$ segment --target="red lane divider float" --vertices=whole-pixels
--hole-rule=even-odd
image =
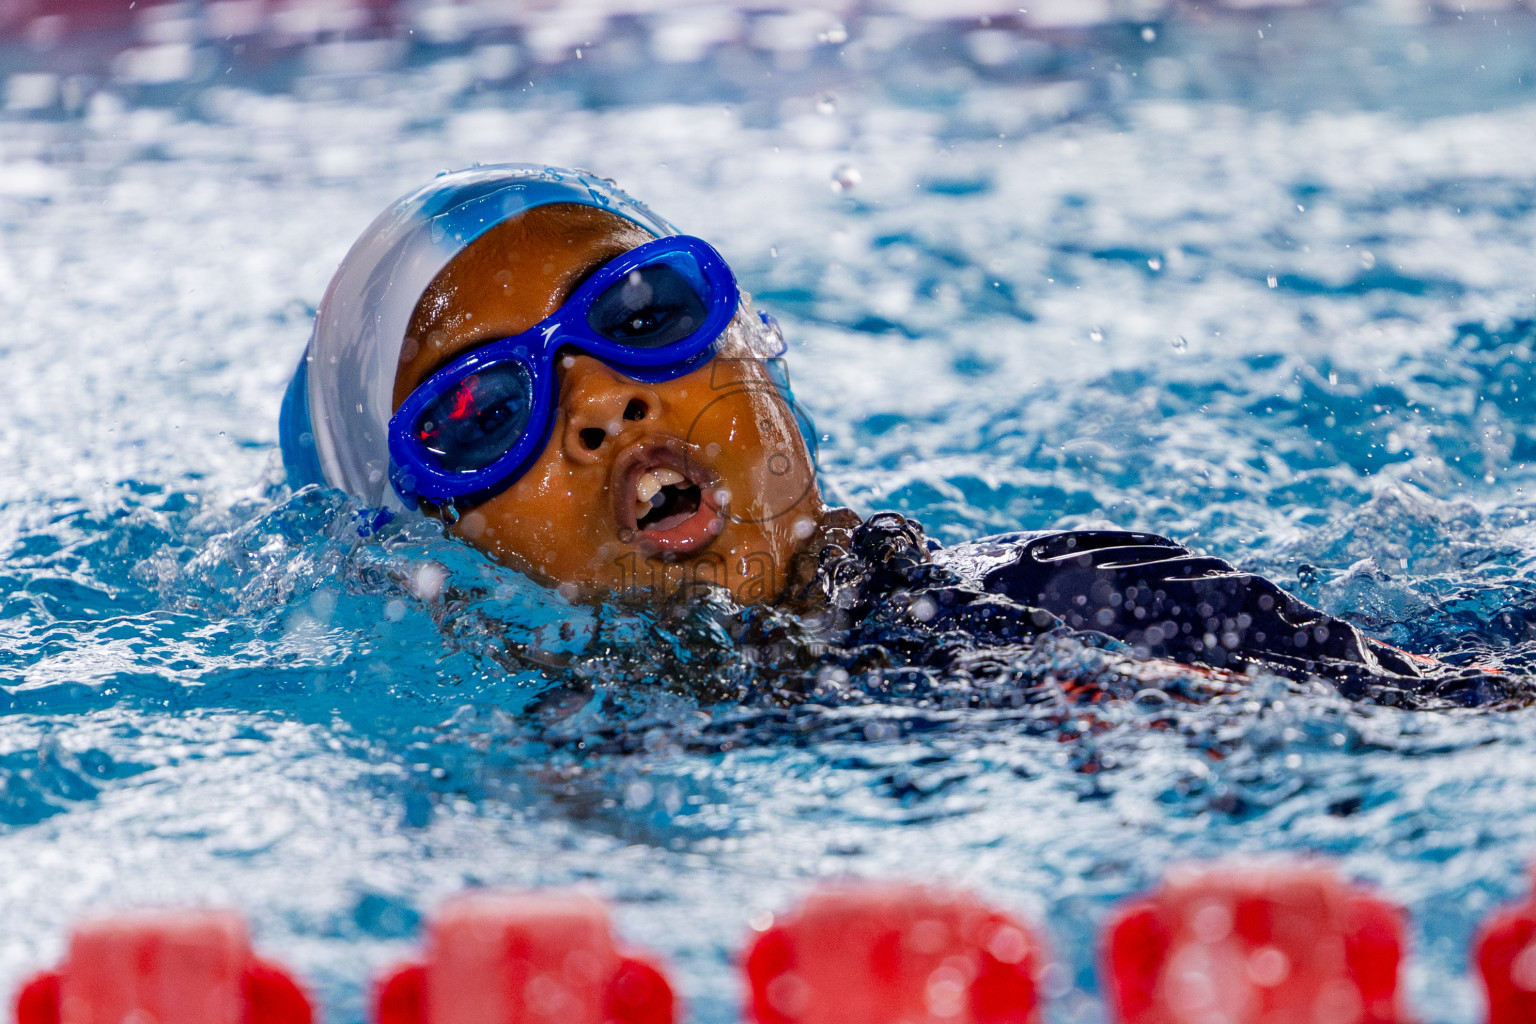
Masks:
[[[1409,1024],[1399,978],[1406,933],[1403,911],[1319,866],[1174,871],[1155,892],[1122,908],[1106,929],[1103,974],[1109,1017],[1119,1024]],[[911,885],[841,884],[818,891],[755,937],[744,954],[749,1021],[761,1024],[1041,1024],[1043,1003],[1037,980],[1046,959],[1043,945],[1027,926],[965,893]],[[430,925],[422,958],[384,975],[376,989],[374,1024],[674,1024],[674,991],[660,966],[617,945],[605,907],[589,897],[567,893],[487,893],[452,899]],[[162,911],[131,914],[83,925],[73,933],[63,963],[28,980],[17,997],[17,1024],[312,1024],[315,1017],[305,993],[284,970],[255,956],[241,918],[231,911]],[[1536,899],[1535,895],[1489,919],[1474,953],[1488,993],[1488,1024],[1530,1024],[1536,1020]]]
[[[36,975],[20,990],[16,1007],[17,1024],[122,1024],[129,1021],[162,1024],[311,1024],[313,1014],[305,994],[285,971],[254,956],[243,921],[237,913],[193,910],[138,913],[82,925],[73,933],[65,959],[58,969]]]
[[[616,948],[606,909],[597,900],[567,893],[484,893],[457,898],[445,906],[430,927],[423,961],[402,966],[381,980],[376,996],[376,1024],[672,1024],[675,1014],[673,990],[660,969],[652,962]]]
[[[1112,1016],[1121,1024],[1190,1024],[1218,1019],[1235,1024],[1400,1024],[1408,1020],[1397,980],[1405,937],[1402,911],[1362,890],[1344,884],[1325,868],[1295,866],[1265,870],[1176,872],[1149,898],[1123,910],[1109,928],[1105,970]]]
[[[1536,894],[1532,894],[1522,903],[1497,913],[1486,922],[1475,946],[1474,959],[1483,981],[1488,1007],[1487,1024],[1528,1024],[1536,1019]]]
[[[1042,958],[1042,945],[1022,924],[962,893],[902,885],[863,885],[832,888],[814,895],[755,938],[744,959],[750,990],[749,1014],[759,1024],[865,1024],[901,1021],[910,1024],[1037,1024],[1041,1013],[1036,981]]]

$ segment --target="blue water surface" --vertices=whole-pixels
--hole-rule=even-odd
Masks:
[[[254,24],[226,35],[199,5],[154,8],[131,34],[17,38],[0,46],[9,103],[0,123],[0,762],[0,989],[57,956],[73,919],[141,903],[235,905],[250,916],[259,946],[308,978],[329,1022],[363,1021],[370,976],[411,949],[437,903],[467,886],[587,885],[612,900],[624,936],[665,955],[699,1024],[740,1020],[734,960],[754,920],[833,876],[941,880],[970,887],[1042,925],[1058,960],[1045,979],[1057,1023],[1101,1021],[1095,933],[1115,904],[1184,859],[1320,853],[1412,911],[1411,993],[1423,1020],[1468,1024],[1482,1012],[1466,953],[1478,920],[1524,890],[1536,843],[1536,711],[1405,713],[1266,678],[1196,708],[1172,709],[1156,688],[1045,722],[950,680],[907,692],[897,677],[828,678],[809,703],[765,692],[737,610],[707,603],[671,616],[638,608],[575,606],[410,519],[381,529],[335,493],[287,490],[275,451],[277,406],[330,275],[352,240],[386,203],[442,169],[507,159],[590,166],[718,246],[789,336],[798,397],[818,418],[826,490],[862,512],[902,510],[948,543],[1002,530],[1109,525],[1159,531],[1261,573],[1389,642],[1520,671],[1535,657],[1536,440],[1536,16],[1486,1],[1475,10],[1382,2],[1325,6],[1095,5],[1098,17],[1034,20],[1007,6],[960,20],[900,9],[608,12],[492,26],[429,4],[405,7],[391,28]],[[1033,653],[1028,672],[1139,677],[1116,653],[1057,638]]]

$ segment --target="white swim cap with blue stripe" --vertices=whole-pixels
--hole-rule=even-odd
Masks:
[[[393,392],[398,361],[411,315],[427,287],[457,254],[490,228],[526,210],[554,203],[574,203],[606,210],[628,219],[657,237],[679,234],[674,227],[608,181],[584,171],[536,165],[509,164],[484,166],[446,174],[394,203],[365,230],[341,263],[322,300],[309,344],[284,398],[279,436],[290,485],[297,487],[312,483],[334,486],[370,507],[402,507],[389,482],[387,427],[393,411]]]

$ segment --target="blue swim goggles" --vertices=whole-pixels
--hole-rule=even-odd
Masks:
[[[631,378],[649,383],[676,379],[710,360],[717,340],[734,316],[740,299],[734,275],[719,253],[701,238],[679,235],[653,239],[599,267],[552,316],[525,332],[478,347],[433,374],[406,398],[389,422],[390,483],[408,507],[424,499],[454,512],[459,504],[472,505],[503,490],[522,476],[544,449],[552,429],[557,396],[556,353],[567,345],[598,359]]]

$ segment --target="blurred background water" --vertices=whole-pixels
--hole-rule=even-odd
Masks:
[[[1059,961],[1048,976],[1053,1022],[1101,1021],[1092,936],[1108,910],[1179,859],[1303,852],[1331,856],[1414,913],[1412,996],[1427,1022],[1472,1022],[1481,1012],[1465,956],[1475,922],[1524,888],[1536,837],[1533,712],[1402,713],[1260,679],[1249,692],[1175,712],[1153,693],[1042,722],[1007,707],[854,680],[827,700],[739,699],[752,655],[708,614],[676,621],[631,609],[574,607],[412,522],[360,538],[364,515],[333,494],[287,492],[275,456],[277,405],[330,274],[355,236],[387,202],[443,169],[506,160],[582,165],[607,175],[719,249],[790,336],[798,396],[818,419],[827,489],[862,512],[898,508],[946,543],[1007,529],[1110,524],[1158,531],[1262,573],[1388,641],[1461,659],[1528,664],[1536,615],[1530,487],[1536,482],[1536,12],[1508,0],[1290,3],[1147,0],[884,0],[720,6],[619,0],[570,3],[0,2],[0,704],[0,989],[54,956],[78,916],[145,902],[232,904],[251,915],[260,945],[310,978],[330,1022],[362,1021],[369,975],[410,948],[436,902],[467,885],[588,884],[614,901],[623,933],[670,959],[696,1022],[740,1020],[732,960],[753,919],[833,875],[941,879],[970,887],[1044,925]],[[1063,641],[1035,654],[1037,673],[1125,673],[1105,653]]]

